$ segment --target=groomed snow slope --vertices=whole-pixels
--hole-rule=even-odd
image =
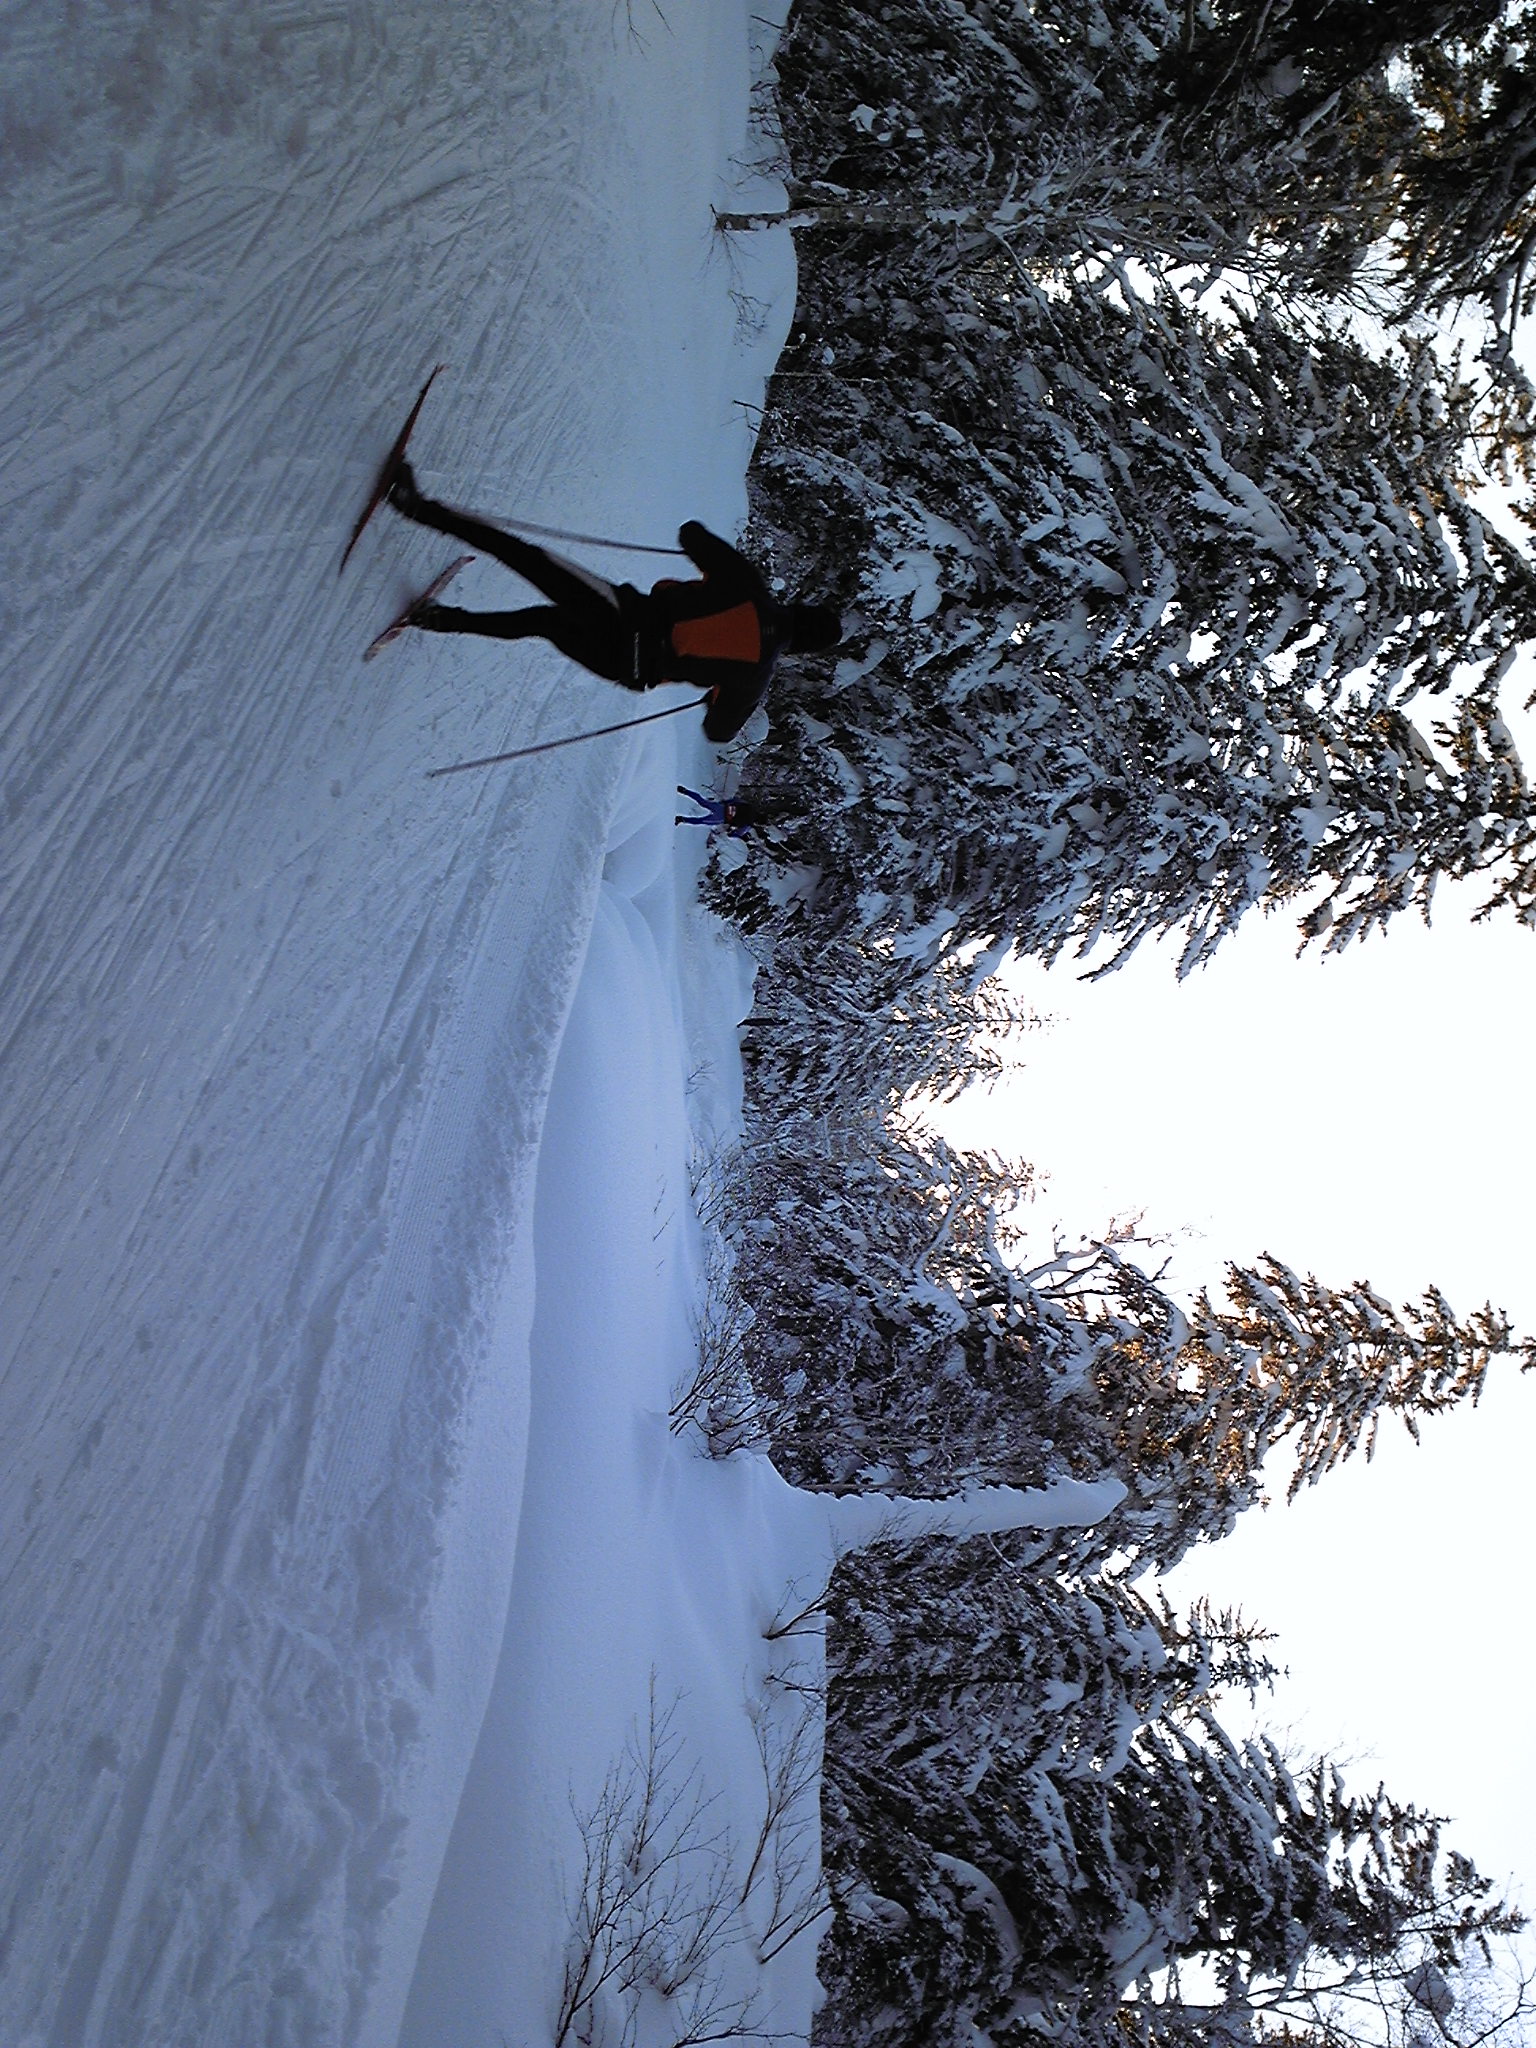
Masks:
[[[67,12],[0,3],[0,434],[6,491],[0,911],[0,2048],[537,2048],[559,2032],[599,2048],[670,2048],[682,2038],[804,2039],[811,2019],[818,1906],[819,1595],[835,1553],[892,1526],[973,1529],[1095,1516],[1112,1487],[917,1505],[796,1495],[755,1452],[713,1459],[668,1414],[693,1371],[711,1271],[694,1195],[730,1170],[751,962],[695,901],[702,835],[673,829],[674,785],[719,774],[693,717],[491,772],[426,781],[425,767],[605,723],[633,704],[537,648],[406,638],[366,669],[359,650],[450,550],[384,511],[338,583],[337,553],[370,476],[430,363],[445,360],[413,447],[428,486],[491,511],[663,542],[692,514],[729,533],[742,515],[750,416],[790,316],[794,263],[785,233],[717,239],[711,204],[773,204],[747,116],[780,0],[373,0],[253,11],[230,0],[73,0]],[[518,603],[510,578],[482,563],[458,585],[468,603]],[[653,1764],[650,1847],[635,1849],[636,1785]]]
[[[446,361],[416,440],[423,474],[445,497],[661,542],[690,514],[730,531],[741,510],[748,413],[788,313],[788,248],[724,251],[709,208],[742,190],[753,24],[743,0],[451,0],[247,8],[226,0],[0,13],[4,693],[0,867],[0,1441],[0,2036],[7,2048],[391,2041],[496,1666],[512,1583],[528,1412],[539,1140],[555,1058],[595,920],[620,784],[668,821],[679,739],[607,742],[492,775],[425,782],[424,766],[606,721],[625,705],[543,652],[406,641],[365,670],[358,650],[444,551],[384,513],[338,583],[338,548],[369,475],[428,366]],[[489,564],[461,579],[466,603],[519,602]],[[593,1240],[563,1246],[556,1286],[578,1286]],[[565,1902],[550,1895],[539,1966]]]

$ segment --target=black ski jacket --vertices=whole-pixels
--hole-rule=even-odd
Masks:
[[[747,558],[695,520],[681,527],[678,541],[703,575],[699,581],[661,581],[642,597],[637,644],[642,686],[669,680],[709,690],[712,697],[703,722],[706,737],[719,743],[733,738],[763,699],[789,635],[789,615],[773,598],[761,574]]]

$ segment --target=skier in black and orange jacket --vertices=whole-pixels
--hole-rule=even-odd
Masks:
[[[841,620],[831,606],[776,600],[752,562],[695,520],[681,527],[678,541],[701,573],[701,580],[660,581],[648,592],[609,583],[514,535],[421,495],[406,463],[387,498],[399,513],[493,557],[532,583],[550,602],[510,612],[474,612],[426,602],[408,614],[408,623],[418,629],[512,639],[541,637],[591,673],[639,692],[673,681],[709,691],[704,734],[717,743],[733,738],[763,699],[782,653],[823,651],[841,640]]]

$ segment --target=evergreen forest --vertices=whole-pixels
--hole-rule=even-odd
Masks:
[[[1418,1430],[1536,1354],[1494,1307],[1458,1313],[1431,1283],[1410,1303],[1264,1256],[1193,1301],[1174,1299],[1134,1239],[1065,1246],[1026,1265],[1011,1224],[1029,1168],[951,1149],[912,1107],[956,1093],[1026,1024],[994,971],[1013,954],[1106,975],[1149,939],[1191,973],[1250,915],[1290,918],[1300,947],[1346,948],[1431,907],[1441,878],[1476,886],[1485,915],[1536,928],[1536,805],[1507,720],[1513,660],[1536,635],[1535,399],[1518,347],[1536,292],[1536,6],[1487,0],[795,0],[777,78],[800,281],[796,323],[770,390],[753,474],[755,542],[784,586],[836,600],[850,628],[837,654],[786,669],[736,771],[762,822],[718,853],[708,886],[762,963],[746,1037],[750,1124],[727,1221],[735,1263],[710,1417],[722,1443],[763,1442],[797,1486],[940,1499],[984,1485],[1116,1478],[1124,1500],[1094,1528],[875,1543],[807,1598],[829,1620],[821,2039],[830,2048],[1132,2048],[1214,2042],[1414,2048],[1520,2039],[1527,1996],[1511,1947],[1523,1918],[1413,1804],[1269,1738],[1230,1735],[1236,1703],[1262,1697],[1275,1665],[1260,1619],[1169,1607],[1156,1576],[1267,1497],[1314,1485],[1392,1426]]]

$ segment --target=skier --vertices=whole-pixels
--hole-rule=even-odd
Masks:
[[[712,798],[683,785],[677,785],[677,793],[690,799],[701,808],[701,815],[693,816],[678,814],[674,823],[708,827],[712,838],[716,831],[723,831],[730,838],[745,839],[759,819],[759,809],[748,800],[737,798]]]
[[[402,459],[386,500],[399,513],[499,560],[535,586],[550,603],[517,611],[476,613],[427,601],[412,609],[405,622],[419,629],[509,639],[541,637],[592,674],[639,692],[667,682],[689,683],[710,692],[703,732],[713,742],[731,740],[762,701],[782,652],[816,652],[835,646],[841,638],[841,619],[830,605],[775,600],[760,573],[743,555],[695,520],[680,528],[679,543],[701,573],[701,581],[660,581],[647,593],[625,583],[615,586],[514,535],[422,495],[408,463]]]

